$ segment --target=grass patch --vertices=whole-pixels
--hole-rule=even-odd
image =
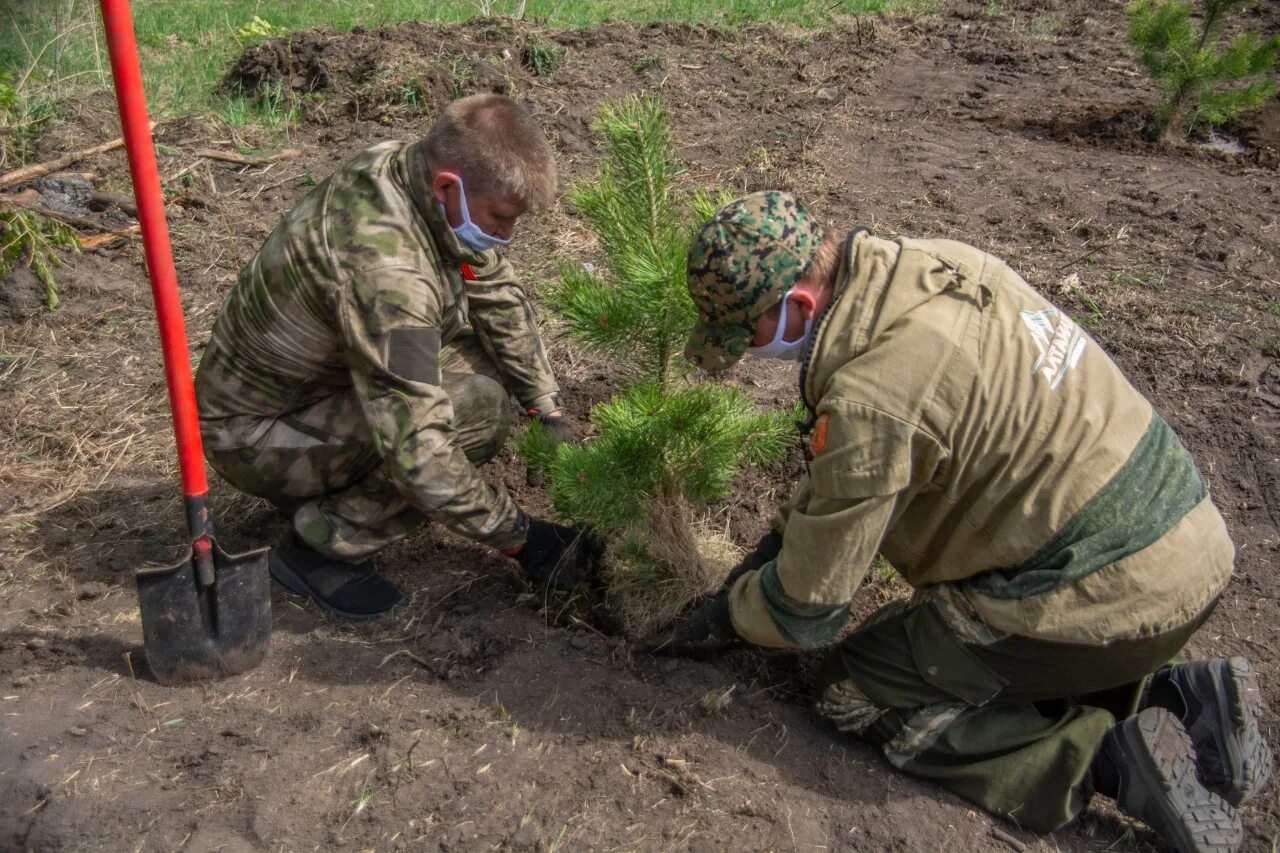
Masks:
[[[525,48],[522,58],[523,64],[536,76],[546,76],[552,73],[563,60],[566,52],[563,47],[551,42],[544,42],[538,41]]]
[[[1127,286],[1132,286],[1150,289],[1159,289],[1164,283],[1167,275],[1144,268],[1122,269],[1114,271],[1111,276],[1112,284]]]
[[[900,575],[894,566],[881,554],[877,554],[873,563],[873,568],[875,573],[884,584],[891,584],[898,580]]]
[[[1261,300],[1248,303],[1252,307],[1261,312],[1268,314],[1273,317],[1280,318],[1280,300]]]
[[[21,91],[8,71],[0,66],[0,172],[24,163],[28,160],[33,146],[46,124],[56,113],[53,103],[46,99],[28,97]]]
[[[1062,20],[1059,16],[1051,14],[1042,14],[1031,18],[1026,25],[1026,32],[1033,39],[1043,41],[1056,41],[1057,34],[1062,25]]]
[[[736,0],[713,4],[697,0],[583,0],[571,4],[560,0],[301,0],[269,5],[258,0],[136,0],[133,12],[150,108],[154,117],[167,117],[228,108],[213,91],[214,85],[245,44],[287,31],[329,26],[340,29],[389,25],[409,20],[462,21],[482,15],[521,15],[559,27],[590,26],[610,19],[643,22],[666,20],[735,25],[760,20],[819,27],[840,16],[892,10],[922,11],[932,7],[935,0]],[[109,87],[109,67],[95,0],[29,0],[0,9],[0,66],[55,100],[68,94]],[[549,56],[539,56],[536,63],[547,67]]]
[[[216,111],[229,126],[238,127],[257,125],[272,128],[285,128],[297,122],[298,99],[293,92],[285,90],[277,83],[265,87],[253,96],[240,95],[232,97],[221,95],[215,96]]]

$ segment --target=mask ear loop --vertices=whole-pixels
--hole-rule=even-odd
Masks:
[[[506,246],[510,244],[511,240],[501,238],[484,231],[472,221],[469,212],[469,207],[466,197],[465,185],[461,175],[453,172],[441,172],[440,174],[453,178],[456,182],[459,193],[459,205],[462,224],[454,229],[455,233],[471,232],[480,235],[486,240],[496,245]]]
[[[464,227],[473,224],[469,212],[469,206],[467,201],[464,181],[460,174],[453,172],[442,172],[438,175],[450,178],[455,182],[458,190],[459,207],[462,225],[458,227]]]
[[[805,346],[805,341],[811,333],[815,317],[806,318],[802,335],[794,341],[785,341],[785,335],[789,308],[788,303],[792,291],[788,290],[783,297],[778,323],[773,339],[768,343],[759,347],[748,347],[747,352],[755,356],[769,358],[798,357],[799,350]]]
[[[470,217],[464,182],[460,174],[455,174],[459,195],[460,212],[464,224],[473,224]]]
[[[781,303],[780,314],[778,324],[773,338],[767,346],[775,346],[779,344],[786,343],[784,339],[787,324],[790,298],[791,291],[789,289],[783,296]]]
[[[782,338],[785,332],[787,317],[789,296],[791,291],[789,290],[784,293],[780,303],[780,314],[773,338],[767,343],[758,347],[754,346],[749,346],[747,351],[758,356],[766,356],[782,343]]]

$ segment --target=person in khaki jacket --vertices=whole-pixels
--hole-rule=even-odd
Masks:
[[[273,578],[341,619],[358,620],[382,615],[404,600],[400,592],[367,562],[376,552],[431,521],[513,557],[532,578],[571,585],[592,569],[595,545],[575,529],[525,515],[503,488],[486,483],[475,467],[502,449],[510,426],[510,394],[558,440],[574,439],[561,410],[559,388],[537,329],[532,307],[499,249],[511,240],[518,220],[528,209],[553,201],[556,167],[542,131],[519,104],[498,95],[476,95],[448,104],[424,138],[413,143],[385,142],[356,154],[300,199],[241,272],[218,317],[195,379],[202,434],[209,464],[236,488],[272,501],[291,516],[292,530],[270,557]]]
[[[1049,832],[1077,816],[1095,792],[1111,797],[1176,851],[1232,850],[1242,841],[1235,806],[1262,789],[1273,760],[1258,728],[1262,705],[1254,672],[1245,658],[1168,664],[1211,613],[1232,572],[1234,547],[1192,459],[1167,424],[1088,335],[999,259],[952,240],[880,239],[864,229],[824,239],[819,224],[788,193],[749,195],[722,208],[701,230],[688,263],[689,290],[701,314],[685,355],[703,368],[723,371],[745,354],[801,361],[800,391],[808,411],[808,471],[766,535],[713,600],[679,622],[658,649],[670,653],[707,653],[741,640],[775,649],[836,645],[821,673],[819,711],[839,729],[880,747],[890,762],[1034,831]],[[886,605],[842,639],[850,604],[878,552],[916,589],[911,600]]]

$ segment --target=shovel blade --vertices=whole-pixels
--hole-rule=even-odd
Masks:
[[[214,541],[212,545],[215,581],[210,585],[202,585],[193,557],[170,567],[140,570],[136,576],[147,663],[158,682],[165,685],[215,679],[242,673],[258,665],[265,658],[271,630],[270,589],[266,548],[231,556],[222,551]]]

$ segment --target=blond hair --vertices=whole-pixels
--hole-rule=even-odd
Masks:
[[[813,258],[800,279],[823,288],[833,288],[835,284],[835,276],[841,253],[843,241],[832,234],[828,234],[821,242]]]
[[[497,94],[478,94],[451,102],[429,129],[425,139],[428,164],[433,170],[452,169],[460,172],[468,191],[481,195],[516,195],[530,208],[547,207],[554,201],[556,186],[556,167],[551,149],[540,127],[520,104]]]

